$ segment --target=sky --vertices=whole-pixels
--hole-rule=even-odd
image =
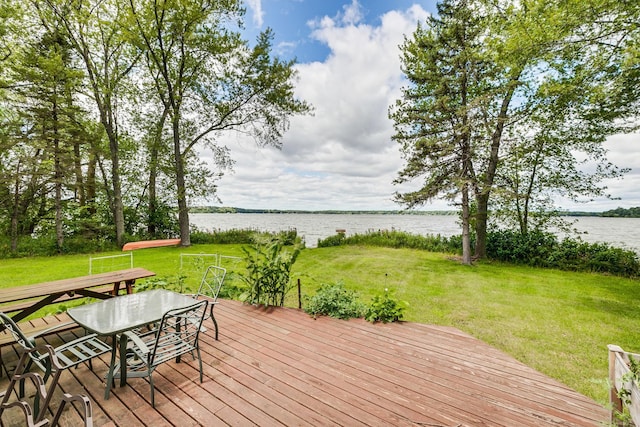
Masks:
[[[282,139],[282,148],[258,148],[253,140],[238,134],[227,134],[221,142],[229,148],[235,164],[218,182],[218,202],[211,201],[202,204],[255,209],[306,210],[398,210],[404,207],[393,202],[393,193],[414,190],[419,183],[400,186],[392,183],[404,165],[397,143],[392,141],[393,123],[388,117],[388,109],[401,95],[401,88],[405,83],[400,67],[399,48],[405,35],[410,38],[418,22],[424,22],[429,15],[436,12],[436,0],[246,0],[245,37],[252,42],[259,32],[269,27],[275,32],[274,54],[283,59],[295,59],[298,76],[295,94],[314,106],[314,115],[292,116],[289,130]],[[606,143],[610,160],[619,166],[632,169],[623,180],[607,182],[608,191],[620,200],[601,199],[579,204],[559,199],[556,204],[562,209],[598,212],[619,207],[640,206],[640,135],[612,136]],[[423,210],[454,210],[446,201],[435,201],[423,206]]]

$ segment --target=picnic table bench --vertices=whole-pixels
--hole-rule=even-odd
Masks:
[[[79,298],[89,297],[101,299],[105,299],[118,295],[123,284],[127,293],[132,293],[134,283],[138,279],[154,276],[156,274],[143,268],[126,269],[91,275],[40,283],[37,284],[0,289],[0,311],[7,313],[14,313],[10,316],[15,322],[19,322],[45,306]],[[27,336],[39,333],[53,326],[43,324],[34,327],[32,323],[26,322],[21,327]],[[4,331],[0,336],[0,346],[14,342],[13,337]]]

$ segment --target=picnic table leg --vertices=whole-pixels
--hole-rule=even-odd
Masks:
[[[114,287],[112,292],[112,296],[118,296],[120,287],[120,281],[116,281],[118,282],[114,282]]]
[[[126,289],[126,293],[128,294],[132,294],[133,292],[133,286],[135,282],[135,279],[131,280],[127,280],[125,283]]]

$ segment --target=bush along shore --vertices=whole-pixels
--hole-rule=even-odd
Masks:
[[[487,252],[488,258],[492,260],[544,268],[554,268],[569,271],[592,272],[602,273],[631,278],[640,277],[640,261],[637,254],[632,250],[617,248],[605,243],[587,243],[578,239],[566,238],[561,240],[552,233],[535,231],[524,234],[507,230],[499,230],[488,233]],[[351,245],[355,245],[415,249],[439,253],[460,254],[462,245],[461,236],[419,235],[393,230],[389,231],[383,230],[351,235],[340,233],[318,241],[318,248]],[[192,244],[252,244],[255,234],[272,234],[281,239],[284,245],[293,245],[299,238],[295,229],[272,233],[261,233],[253,229],[236,229],[208,232],[195,229],[191,235]],[[45,238],[35,239],[22,239],[18,253],[1,250],[0,258],[59,255],[52,239]],[[77,239],[65,239],[65,254],[76,254],[114,251],[119,248],[105,240],[98,241]],[[0,249],[6,244],[0,238]]]

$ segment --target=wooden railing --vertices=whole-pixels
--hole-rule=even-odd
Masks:
[[[636,426],[640,426],[640,391],[638,382],[633,378],[633,374],[631,370],[631,357],[640,364],[640,354],[626,352],[620,347],[616,345],[608,345],[609,355],[609,370],[610,398],[611,410],[610,421],[612,425],[622,425],[620,415],[626,409],[633,422]]]

